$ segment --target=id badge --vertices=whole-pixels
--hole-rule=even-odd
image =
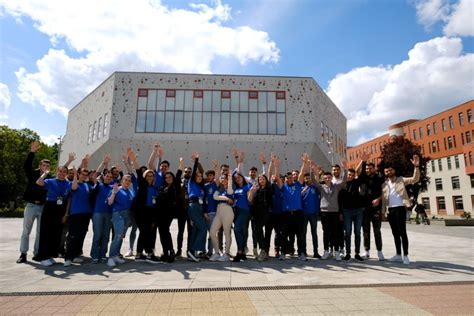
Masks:
[[[199,197],[199,203],[200,205],[205,204],[203,202],[203,198],[201,197]]]
[[[156,203],[156,197],[154,197],[156,196],[152,197],[152,204],[155,205]]]
[[[63,203],[63,198],[59,196],[58,198],[57,196],[57,205],[62,205]]]

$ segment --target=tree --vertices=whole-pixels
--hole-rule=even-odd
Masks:
[[[416,153],[420,158],[420,180],[417,184],[406,186],[407,192],[412,199],[416,201],[419,193],[425,191],[429,182],[429,178],[427,175],[427,162],[431,159],[428,157],[424,157],[421,151],[421,147],[420,146],[401,136],[397,137],[391,137],[390,141],[383,146],[381,154],[381,160],[379,164],[379,169],[382,173],[385,166],[392,166],[395,170],[397,176],[410,177],[413,175],[414,167],[411,160]]]
[[[27,155],[30,150],[30,146],[33,141],[40,141],[40,136],[35,132],[29,129],[12,129],[4,125],[0,127],[0,206],[8,205],[10,201],[16,201],[21,198],[26,187],[27,181],[23,165]],[[57,146],[51,146],[41,143],[41,147],[36,154],[33,166],[37,167],[41,159],[50,159],[52,164],[51,170],[55,170],[57,163]]]

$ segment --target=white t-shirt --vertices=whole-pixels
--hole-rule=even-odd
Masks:
[[[395,186],[395,182],[391,183],[393,182],[389,180],[388,182],[389,190],[389,203],[388,207],[390,208],[393,207],[397,207],[404,206],[403,199],[396,191]]]

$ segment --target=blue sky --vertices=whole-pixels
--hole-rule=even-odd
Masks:
[[[229,73],[233,74],[307,76],[313,77],[348,118],[348,144],[353,145],[385,132],[389,124],[411,118],[421,118],[473,98],[474,84],[474,21],[474,2],[470,0],[364,0],[355,0],[191,1],[145,1],[101,1],[102,6],[88,0],[73,8],[60,1],[43,1],[33,0],[20,4],[15,1],[0,0],[0,72],[0,122],[14,128],[28,127],[36,131],[49,143],[65,133],[67,111],[115,70]],[[171,24],[169,32],[155,31]],[[181,25],[189,26],[190,31],[178,30]],[[189,55],[179,54],[183,49],[191,51]],[[159,42],[177,43],[165,46]]]

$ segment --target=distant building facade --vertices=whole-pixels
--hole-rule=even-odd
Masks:
[[[348,148],[348,157],[349,165],[355,166],[360,160],[360,154],[364,151],[369,153],[369,160],[377,165],[379,162],[382,148],[392,135],[404,137],[421,146],[423,155],[431,157],[427,165],[427,174],[430,179],[428,190],[420,194],[419,201],[423,203],[427,211],[433,215],[460,215],[465,211],[471,212],[474,207],[474,116],[474,99],[421,120],[408,120],[389,127],[389,133],[373,139],[360,145]]]

